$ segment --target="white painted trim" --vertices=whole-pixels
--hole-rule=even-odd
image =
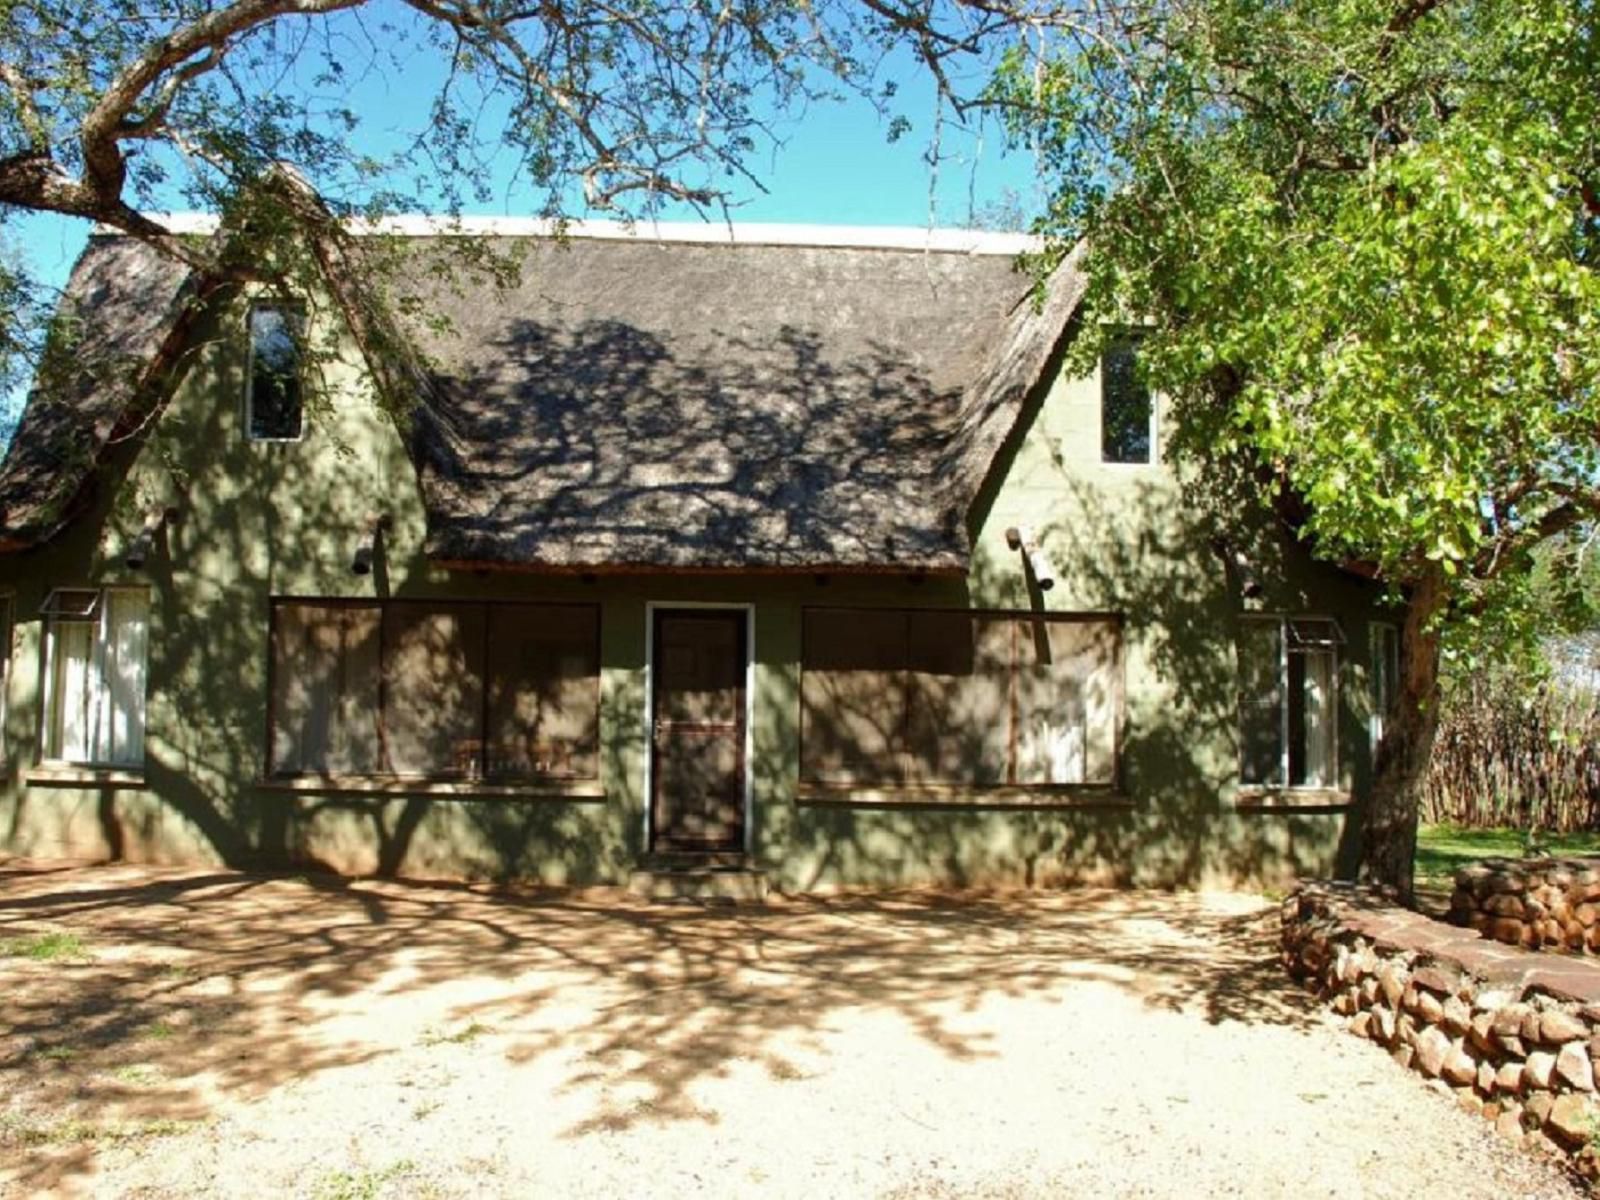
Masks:
[[[565,224],[565,236],[581,239],[700,244],[790,246],[899,250],[1009,256],[1042,249],[1042,238],[1023,233],[916,227],[749,223],[574,221]],[[463,236],[554,237],[561,231],[557,222],[543,218],[500,216],[465,216],[457,218],[424,214],[401,214],[372,221],[352,220],[346,226],[356,234],[386,234],[411,237]],[[210,235],[219,228],[219,218],[213,214],[188,212],[145,214],[177,235]],[[97,233],[118,232],[98,225]]]
[[[709,610],[742,611],[746,614],[745,728],[743,798],[743,852],[752,853],[753,817],[753,744],[755,708],[755,607],[754,603],[686,601],[663,601],[646,601],[645,685],[646,717],[644,725],[646,774],[645,779],[643,829],[643,845],[646,853],[651,853],[654,788],[654,626],[656,610]]]

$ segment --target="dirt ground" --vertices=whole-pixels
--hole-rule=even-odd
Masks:
[[[740,909],[630,903],[614,895],[510,893],[484,888],[12,862],[0,869],[0,1194],[373,1198],[384,1196],[778,1196],[782,1197],[1113,1196],[1562,1197],[1579,1195],[1552,1166],[1512,1148],[1374,1047],[1348,1036],[1281,975],[1273,956],[1275,908],[1258,897],[1096,892],[958,897],[917,894],[819,899]]]

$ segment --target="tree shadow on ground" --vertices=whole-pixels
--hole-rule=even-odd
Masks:
[[[797,1077],[787,1054],[796,1044],[818,1047],[847,1012],[890,1016],[951,1061],[995,1055],[991,1037],[971,1016],[995,999],[1050,999],[1081,985],[1112,987],[1148,1006],[1214,1024],[1232,1022],[1308,1028],[1320,1020],[1316,1007],[1276,967],[1276,912],[1240,898],[1142,892],[836,895],[743,908],[637,904],[609,891],[564,892],[119,867],[43,871],[15,863],[0,868],[0,945],[53,929],[80,934],[83,954],[49,962],[0,957],[7,1006],[0,1030],[0,1090],[17,1098],[0,1140],[22,1148],[12,1181],[34,1191],[92,1169],[97,1130],[197,1121],[330,1071],[427,1053],[430,1045],[490,1032],[505,1070],[554,1061],[576,1117],[561,1130],[570,1137],[647,1122],[717,1121],[695,1094],[737,1060],[756,1063],[773,1081]]]

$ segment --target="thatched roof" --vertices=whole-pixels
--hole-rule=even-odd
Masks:
[[[31,394],[0,470],[0,549],[29,546],[52,537],[72,515],[83,486],[97,458],[130,417],[143,389],[162,367],[171,344],[181,336],[187,305],[187,269],[130,239],[94,237],[72,270],[38,383]]]
[[[576,237],[563,244],[539,238],[497,247],[524,253],[520,285],[504,293],[429,282],[429,314],[448,317],[449,332],[413,331],[433,368],[413,439],[429,524],[427,551],[434,559],[550,570],[964,570],[969,556],[966,518],[979,486],[1065,327],[1080,288],[1069,266],[1059,272],[1042,313],[1007,255],[790,245],[690,243]],[[121,239],[97,239],[84,260],[149,256]],[[418,281],[428,280],[430,257],[449,252],[437,238],[417,238],[412,252]],[[0,504],[13,474],[10,458],[0,472]]]

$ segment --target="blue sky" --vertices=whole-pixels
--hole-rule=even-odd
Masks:
[[[811,103],[804,112],[777,123],[784,145],[763,148],[749,164],[767,190],[733,179],[734,220],[818,224],[956,226],[968,224],[974,209],[981,211],[1009,198],[1031,211],[1039,206],[1031,159],[1024,153],[1005,153],[998,129],[977,137],[946,125],[942,142],[943,161],[935,174],[926,159],[933,114],[932,91],[924,75],[903,57],[886,61],[883,73],[901,83],[895,107],[913,122],[910,132],[890,144],[885,120],[863,98]],[[357,148],[381,154],[403,129],[416,127],[444,69],[438,58],[414,49],[382,73],[357,69],[349,100],[366,121],[352,140]],[[7,234],[44,281],[60,286],[89,232],[86,222],[44,215],[28,215],[7,220]],[[527,215],[542,198],[516,188],[503,171],[495,204],[467,206],[463,211],[475,215]],[[178,209],[187,207],[176,190],[160,199],[155,207]],[[279,84],[316,92],[309,72],[303,81]],[[692,210],[664,213],[664,219],[696,220]],[[977,63],[968,77],[979,80],[988,68]]]

